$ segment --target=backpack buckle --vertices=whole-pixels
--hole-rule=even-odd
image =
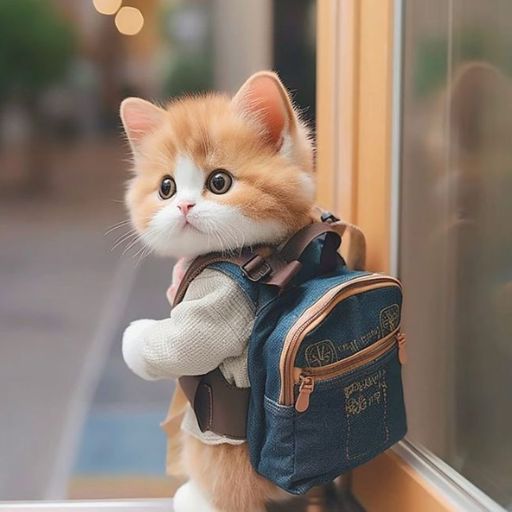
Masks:
[[[254,282],[257,282],[271,274],[272,270],[271,266],[268,263],[262,256],[258,255],[254,255],[240,267],[245,276],[250,280]]]
[[[321,220],[322,222],[326,222],[330,224],[336,222],[338,222],[340,219],[337,217],[331,212],[325,212],[321,214]]]

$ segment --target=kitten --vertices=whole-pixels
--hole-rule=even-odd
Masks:
[[[182,258],[182,266],[193,257],[215,251],[237,254],[244,246],[277,245],[309,222],[314,199],[313,148],[308,132],[291,103],[287,92],[275,73],[261,72],[252,76],[232,99],[220,94],[180,98],[162,108],[138,98],[128,98],[121,104],[121,117],[133,152],[134,174],[129,184],[126,199],[132,222],[145,244],[161,255]],[[178,490],[175,500],[176,512],[194,511],[253,512],[264,510],[265,503],[283,495],[275,486],[255,473],[250,465],[247,444],[218,442],[207,444],[199,437],[183,432],[183,462],[191,480]],[[131,324],[123,337],[123,354],[129,367],[143,378],[171,378],[178,371],[160,360],[150,365],[140,349],[141,339],[147,345],[152,343],[152,326],[157,326],[160,334],[165,327],[176,336],[177,325],[172,324],[174,309],[169,320],[140,320]],[[172,343],[174,339],[170,334],[164,341]],[[182,267],[175,277],[183,274]]]

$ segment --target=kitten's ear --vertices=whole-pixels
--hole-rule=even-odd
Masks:
[[[155,130],[165,119],[165,111],[153,104],[142,99],[133,97],[125,99],[121,104],[120,109],[120,115],[125,131],[134,151],[142,139],[148,134]]]
[[[278,150],[282,147],[285,134],[289,133],[294,134],[296,128],[297,120],[288,93],[276,73],[263,71],[254,74],[243,84],[232,100],[232,104],[236,111],[245,116],[251,117],[262,124],[270,143]]]

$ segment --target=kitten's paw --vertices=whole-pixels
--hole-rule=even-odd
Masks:
[[[152,376],[148,374],[143,354],[143,350],[142,335],[145,330],[156,322],[156,320],[146,319],[142,319],[133,322],[125,329],[122,342],[122,351],[125,362],[130,369],[137,375],[146,380],[155,380]]]
[[[204,497],[200,490],[193,482],[189,481],[180,487],[175,494],[173,503],[175,512],[217,512],[208,502]]]

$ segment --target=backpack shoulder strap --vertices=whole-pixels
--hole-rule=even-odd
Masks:
[[[340,251],[350,269],[357,270],[364,270],[366,263],[366,241],[364,233],[358,226],[338,218],[331,213],[315,205],[311,212],[311,219],[315,222],[321,222],[326,223],[343,238],[343,244]]]
[[[257,250],[246,252],[240,255],[230,256],[219,254],[209,254],[200,256],[194,260],[187,270],[177,290],[173,304],[175,306],[182,301],[190,283],[207,267],[216,263],[232,263],[239,266],[244,276],[252,282],[261,282],[282,289],[288,284],[301,268],[300,258],[312,242],[320,236],[327,236],[323,249],[320,264],[324,272],[332,270],[336,264],[336,252],[341,242],[341,237],[347,227],[354,228],[356,226],[341,225],[323,221],[321,222],[314,222],[302,228],[290,238],[280,250],[272,252],[269,248],[261,248]]]
[[[173,304],[174,307],[182,301],[191,282],[204,270],[209,266],[218,263],[233,263],[239,266],[243,265],[247,257],[239,256],[224,256],[217,254],[206,254],[198,257],[194,259],[188,268],[178,287]]]
[[[249,388],[238,388],[230,384],[225,378],[219,368],[205,375],[193,376],[183,376],[179,378],[179,384],[194,411],[201,432],[210,431],[235,439],[243,440],[246,436],[246,426],[249,397]],[[234,256],[230,257],[211,254],[198,257],[191,264],[187,270],[178,288],[173,305],[179,304],[183,299],[190,283],[207,267],[229,263],[242,267],[247,262],[248,256]]]
[[[247,278],[242,269],[241,266],[233,262],[221,261],[223,262],[216,262],[209,265],[208,268],[220,272],[231,279],[236,282],[238,286],[256,310],[259,308],[259,302],[261,287],[256,283]]]

